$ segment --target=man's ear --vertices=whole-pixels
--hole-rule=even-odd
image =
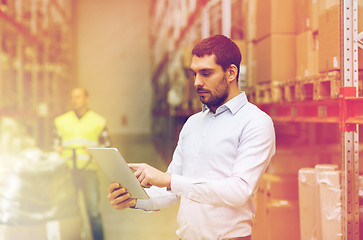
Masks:
[[[238,69],[236,65],[232,64],[228,67],[227,71],[228,75],[228,80],[231,81],[235,81],[236,78],[238,73]]]

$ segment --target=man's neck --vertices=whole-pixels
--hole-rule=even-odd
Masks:
[[[80,119],[90,110],[88,108],[84,108],[86,109],[75,110],[75,112],[78,118]]]
[[[215,114],[217,109],[221,106],[229,101],[240,94],[240,91],[237,89],[233,89],[230,93],[226,100],[221,104],[218,106],[208,106],[209,109]]]

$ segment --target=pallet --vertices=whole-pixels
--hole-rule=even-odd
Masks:
[[[329,99],[335,99],[339,97],[339,90],[341,86],[341,80],[339,71],[331,71],[333,72],[322,73],[316,76],[303,79],[297,81],[296,88],[296,99],[299,101],[320,100]]]
[[[253,87],[248,87],[244,89],[250,101],[259,104],[279,103],[301,101],[311,101],[331,99],[335,99],[339,98],[339,91],[343,84],[342,83],[340,71],[330,71],[332,72],[320,73],[319,75],[282,82],[277,81],[266,83],[262,83],[258,84]],[[358,77],[358,96],[363,98],[363,70],[359,70]]]
[[[333,72],[323,73],[319,75],[300,79],[296,79],[284,82],[273,82],[260,84],[256,85],[254,89],[254,94],[250,90],[249,94],[255,97],[255,102],[259,104],[274,103],[278,103],[300,101],[322,100],[325,99],[335,99],[339,97],[339,90],[341,85],[340,74],[339,70]]]

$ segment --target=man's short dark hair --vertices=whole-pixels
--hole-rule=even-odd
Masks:
[[[238,80],[239,71],[241,60],[241,54],[240,50],[236,44],[229,38],[223,35],[215,35],[204,39],[195,46],[192,51],[192,55],[194,55],[198,57],[202,57],[206,55],[216,55],[216,63],[221,66],[224,71],[226,71],[228,67],[232,64],[236,65],[238,70],[237,75],[237,82]]]

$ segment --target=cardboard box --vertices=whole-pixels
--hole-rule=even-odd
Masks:
[[[241,64],[246,64],[247,60],[246,58],[247,52],[247,42],[245,40],[237,39],[232,39],[236,44],[240,50],[242,58],[241,60]]]
[[[0,225],[0,239],[5,240],[25,239],[30,240],[81,240],[81,221],[80,217],[73,217],[75,218],[70,218],[52,221],[44,223],[31,224],[27,225]]]
[[[186,45],[185,47],[184,45],[183,52],[183,67],[188,68],[190,67],[192,56],[192,49],[190,45]]]
[[[296,0],[257,0],[256,17],[256,40],[260,40],[272,34],[294,34],[297,32],[296,25]]]
[[[265,194],[268,199],[284,199],[297,200],[298,198],[298,178],[297,174],[271,174],[265,173],[263,177],[260,187],[262,193]]]
[[[248,9],[247,11],[247,15],[246,19],[247,23],[245,24],[247,29],[246,29],[247,34],[246,39],[248,42],[253,40],[256,39],[256,22],[257,0],[251,0],[249,1],[244,1],[248,3],[247,4],[246,8]]]
[[[255,43],[251,41],[247,43],[247,47],[246,62],[247,66],[246,73],[247,86],[249,87],[253,87],[255,86],[257,82],[256,71],[256,54],[255,52],[256,48]]]
[[[319,72],[327,72],[333,70],[340,70],[340,5],[323,11],[319,15]]]
[[[317,0],[308,0],[311,1],[311,29],[309,30],[316,31],[318,30],[319,7],[319,1]]]
[[[300,234],[299,227],[299,210],[297,201],[279,200],[273,200],[267,204],[267,222],[268,222],[267,226],[268,232],[268,237],[264,238],[269,240],[294,239],[299,239]]]
[[[358,1],[358,34],[362,32],[363,32],[363,1]],[[358,66],[361,71],[363,68],[363,49],[358,48]]]
[[[296,2],[296,24],[297,34],[299,34],[306,31],[311,29],[311,13],[312,7],[311,9],[312,1],[310,0],[301,0]]]
[[[256,220],[252,229],[252,240],[270,240],[293,239],[299,239],[299,213],[298,202],[295,200],[287,200],[273,199],[268,202],[261,202],[260,209],[258,209],[259,205],[257,203]]]
[[[267,205],[267,198],[263,188],[260,187],[257,193],[254,198],[255,204],[255,220],[252,229],[252,240],[260,240],[267,239],[268,234],[268,230],[266,227],[268,223],[267,218],[266,203]]]
[[[314,0],[312,1],[318,2],[319,8],[319,13],[321,13],[321,12],[330,8],[336,6],[340,4],[340,0]]]
[[[245,89],[248,85],[246,77],[247,59],[247,43],[245,40],[237,39],[236,39],[232,41],[234,41],[240,50],[241,54],[241,62],[239,68],[239,74],[238,83],[239,87],[241,90]]]
[[[296,59],[297,63],[296,74],[297,78],[302,78],[317,75],[319,74],[318,63],[318,48],[317,50],[318,44],[317,35],[314,35],[312,31],[310,30],[297,35],[297,57]]]
[[[340,69],[340,49],[341,45],[340,40],[340,5],[335,5],[328,9],[323,10],[319,15],[319,72],[326,72]],[[363,4],[359,4],[358,11],[358,33],[363,32]],[[358,54],[358,65],[359,69],[363,69],[363,51],[359,49]]]
[[[296,73],[296,35],[286,35],[274,34],[270,36],[261,40],[256,43],[256,69],[257,83],[263,83],[276,81],[283,82],[293,79],[295,79]]]
[[[298,186],[297,174],[270,174],[266,173],[263,176],[260,186],[254,199],[256,206],[255,222],[252,231],[252,239],[255,240],[289,239],[298,239],[299,233],[298,229],[299,229],[299,211],[297,203],[298,193],[297,184]],[[282,238],[278,238],[279,235]],[[283,238],[282,236],[286,237],[288,238]]]
[[[296,22],[297,34],[310,30],[314,31],[318,30],[318,26],[319,6],[319,1],[317,0],[298,0],[296,3]]]

